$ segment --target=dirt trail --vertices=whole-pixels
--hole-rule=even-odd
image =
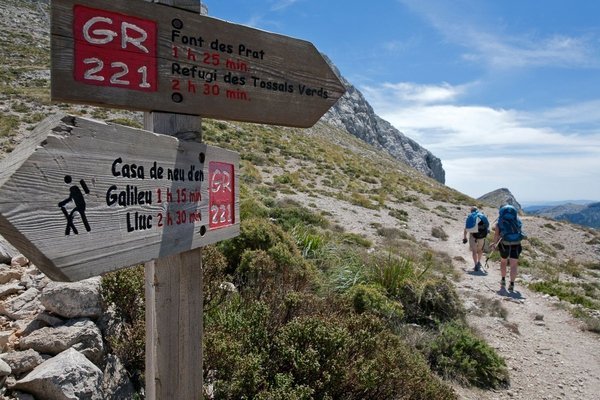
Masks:
[[[566,310],[559,308],[559,300],[530,291],[526,286],[527,277],[519,271],[514,294],[500,291],[500,270],[499,261],[489,261],[487,273],[474,273],[472,258],[467,245],[462,244],[464,218],[458,214],[467,213],[467,207],[451,218],[441,218],[430,211],[440,204],[422,199],[428,209],[402,206],[408,213],[406,229],[418,240],[437,250],[448,254],[462,277],[456,284],[467,310],[469,324],[478,330],[482,337],[504,357],[510,374],[510,388],[501,390],[487,391],[456,386],[461,399],[470,400],[520,399],[527,400],[561,399],[584,400],[600,400],[600,335],[582,330],[582,322],[575,319]],[[599,261],[599,250],[585,244],[586,232],[567,224],[552,223],[553,229],[548,228],[548,221],[533,217],[523,217],[524,226],[530,237],[542,238],[549,243],[564,243],[564,250],[557,251],[555,259],[562,262],[574,258],[586,263]],[[331,212],[338,223],[349,231],[365,235],[376,242],[378,236],[366,226],[370,223],[377,223],[385,226],[396,225],[395,219],[383,213],[349,205],[343,206],[335,199],[320,197],[317,201],[321,210]],[[508,313],[506,319],[484,315],[480,311],[483,301],[499,299]],[[432,238],[431,226],[442,226],[449,237],[446,241]],[[302,203],[307,204],[316,200],[301,193],[290,197]],[[497,209],[487,208],[483,211],[489,216],[497,217]]]
[[[487,272],[473,272],[471,255],[466,245],[462,244],[462,220],[451,225],[452,232],[448,241],[434,242],[432,247],[449,254],[462,271],[464,277],[457,285],[468,311],[470,325],[477,328],[486,341],[504,357],[510,372],[511,387],[507,390],[485,391],[456,388],[463,399],[564,399],[591,400],[600,398],[600,335],[581,330],[581,324],[566,311],[557,307],[557,301],[527,289],[521,279],[517,277],[516,292],[510,295],[505,291],[500,292],[500,262],[489,262]],[[509,311],[505,321],[500,317],[478,316],[479,307],[482,302],[481,297],[489,299],[501,299],[503,306]]]

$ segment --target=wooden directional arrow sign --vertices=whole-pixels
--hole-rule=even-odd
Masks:
[[[124,267],[189,250],[239,235],[238,153],[194,142],[182,142],[173,137],[117,125],[111,125],[71,116],[59,115],[44,120],[29,138],[0,163],[0,233],[32,261],[37,267],[54,280],[73,281],[95,276]]]
[[[314,46],[308,42],[239,25],[162,5],[136,0],[53,0],[51,36],[52,47],[51,94],[53,100],[95,104],[151,111],[160,111],[196,115],[214,118],[300,127],[311,127],[345,92],[344,86]]]

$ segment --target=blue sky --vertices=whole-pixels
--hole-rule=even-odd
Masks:
[[[508,187],[520,202],[577,199],[600,200],[600,19],[600,0],[383,0],[372,1],[302,0],[206,0],[210,16],[310,41],[333,61],[343,75],[364,94],[376,113],[441,158],[446,174],[446,184],[476,198],[500,187]]]

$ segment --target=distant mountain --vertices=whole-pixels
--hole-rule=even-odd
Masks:
[[[345,86],[347,91],[329,111],[322,117],[322,121],[343,129],[377,148],[385,151],[393,157],[414,168],[425,175],[435,179],[441,183],[445,183],[445,173],[440,159],[413,140],[407,137],[388,122],[378,116],[359,90],[341,76],[339,71],[328,58],[323,56],[336,72]]]
[[[492,207],[498,208],[504,205],[509,204],[514,206],[518,210],[523,209],[519,203],[510,191],[506,188],[501,188],[488,193],[478,198],[478,200]]]
[[[526,211],[531,214],[551,218],[557,220],[561,220],[568,221],[573,223],[598,229],[600,226],[600,202],[596,202],[588,205],[572,204],[564,204],[553,207],[546,207],[536,210],[528,207]]]
[[[523,211],[530,214],[537,215],[543,215],[550,218],[555,218],[560,215],[577,213],[583,210],[587,206],[568,202],[566,203],[560,203],[556,205],[535,205],[531,206],[523,207]]]
[[[573,200],[551,201],[545,201],[531,201],[521,202],[524,211],[527,211],[527,209],[538,209],[551,207],[563,205],[567,204],[584,205],[588,205],[597,202],[593,200]]]

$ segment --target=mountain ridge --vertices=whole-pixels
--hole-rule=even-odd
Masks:
[[[596,202],[584,205],[568,203],[555,206],[545,207],[537,210],[529,208],[529,214],[550,218],[559,221],[567,221],[572,223],[597,229],[600,228],[600,202]]]
[[[414,168],[418,171],[436,180],[441,183],[445,183],[445,172],[442,165],[442,161],[432,153],[394,127],[387,121],[378,116],[360,91],[346,79],[342,76],[339,70],[326,55],[322,55],[336,73],[346,88],[346,92],[328,112],[320,120],[335,126],[344,129],[353,135],[374,146],[387,152],[396,159]]]

